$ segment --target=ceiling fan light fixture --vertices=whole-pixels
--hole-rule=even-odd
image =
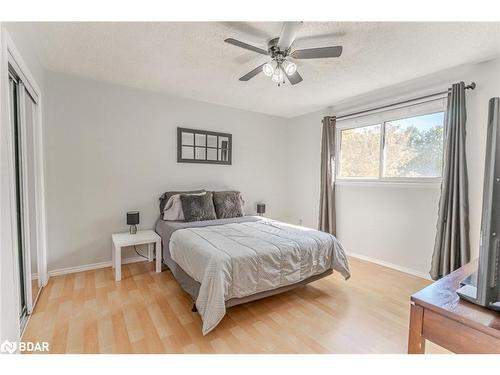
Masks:
[[[336,46],[331,46],[301,49],[294,49],[293,45],[303,22],[294,21],[292,22],[284,22],[280,36],[272,39],[267,42],[267,50],[252,45],[233,38],[228,38],[223,41],[238,47],[264,55],[269,59],[267,63],[263,63],[238,79],[245,82],[262,73],[280,86],[285,84],[285,76],[292,85],[296,85],[304,80],[299,73],[296,65],[297,64],[287,59],[300,60],[335,58],[342,56],[343,47],[338,45]]]
[[[289,76],[293,75],[297,70],[297,65],[294,63],[289,61],[285,61],[283,64],[284,69],[286,74]]]
[[[267,64],[264,64],[262,69],[264,74],[269,77],[271,77],[272,76],[274,72],[274,68],[273,67],[270,63],[265,63]]]

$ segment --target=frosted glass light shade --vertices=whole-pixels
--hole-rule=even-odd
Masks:
[[[264,64],[262,69],[264,74],[269,77],[273,75],[274,71],[274,70],[273,66],[269,63],[265,63],[267,64]]]
[[[283,65],[285,72],[285,73],[289,76],[293,75],[296,71],[297,69],[297,65],[294,63],[289,61],[285,61]]]

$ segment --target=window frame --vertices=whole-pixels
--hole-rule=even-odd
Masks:
[[[446,111],[447,101],[445,96],[424,102],[407,105],[381,111],[375,111],[369,114],[340,120],[336,123],[335,136],[335,185],[383,185],[406,186],[414,186],[418,185],[427,186],[435,186],[441,184],[443,169],[440,177],[385,177],[384,175],[386,144],[386,123],[393,121],[414,117],[429,115],[437,113],[444,112],[444,118],[443,129],[446,134]],[[371,126],[380,124],[379,169],[377,177],[344,177],[340,176],[341,166],[341,157],[342,153],[341,144],[342,131]],[[444,158],[444,135],[442,153]]]

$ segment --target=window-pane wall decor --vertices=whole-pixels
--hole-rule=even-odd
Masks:
[[[200,163],[232,165],[232,135],[228,133],[223,133],[203,130],[183,128],[177,128],[177,161],[181,163]]]

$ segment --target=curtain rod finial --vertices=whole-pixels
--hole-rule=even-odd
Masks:
[[[476,84],[477,83],[473,82],[466,87],[469,88],[473,90],[476,88]]]

